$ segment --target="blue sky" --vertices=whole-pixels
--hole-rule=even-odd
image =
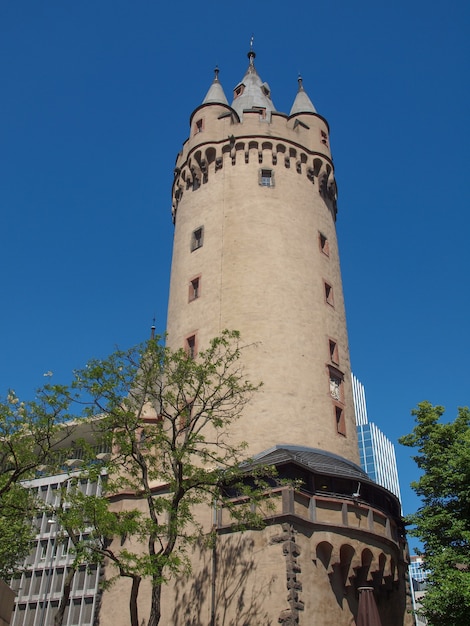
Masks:
[[[161,333],[165,326],[172,235],[170,190],[175,157],[187,135],[190,112],[203,100],[218,63],[221,81],[228,94],[244,74],[250,37],[254,32],[257,70],[270,85],[277,110],[288,111],[296,93],[298,72],[319,113],[328,118],[339,189],[338,227],[353,371],[366,387],[369,415],[393,441],[413,428],[410,411],[421,399],[445,405],[449,418],[470,401],[469,246],[469,63],[470,5],[463,0],[451,0],[444,5],[415,0],[393,2],[336,0],[321,3],[247,2],[161,3],[156,1],[90,0],[75,2],[64,0],[4,0],[0,5],[1,98],[0,103],[0,211],[1,226],[0,393],[11,387],[28,398],[44,382],[43,373],[52,370],[56,383],[69,380],[71,371],[93,356],[104,356],[116,347],[127,347],[147,338],[154,314]],[[411,512],[418,504],[407,484],[417,475],[407,449],[397,448],[405,512]]]

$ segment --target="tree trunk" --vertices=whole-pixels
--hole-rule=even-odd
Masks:
[[[65,578],[63,591],[59,607],[54,617],[54,626],[62,626],[65,612],[70,596],[72,584],[76,569],[74,567],[70,567],[67,571]]]
[[[138,610],[137,601],[141,580],[141,576],[132,576],[132,585],[129,603],[130,616],[131,626],[139,626],[138,617]]]
[[[149,620],[147,626],[156,626],[160,623],[161,615],[161,593],[162,587],[161,583],[153,583],[151,593],[151,608]]]

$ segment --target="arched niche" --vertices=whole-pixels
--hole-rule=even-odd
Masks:
[[[324,568],[327,570],[329,569],[331,562],[332,555],[333,549],[333,545],[326,541],[322,541],[317,545],[316,550],[316,557],[317,561],[321,562]]]
[[[208,147],[205,152],[207,162],[208,166],[215,162],[216,156],[216,149],[213,147]]]
[[[318,177],[322,167],[322,160],[318,158],[315,158],[313,162],[313,166],[314,174],[317,178]]]
[[[202,152],[199,150],[194,153],[194,159],[200,168],[202,156]],[[191,169],[192,165],[190,162],[190,167]]]
[[[352,571],[353,561],[355,554],[355,549],[351,545],[347,544],[343,544],[340,549],[340,568],[342,581],[344,586],[348,584],[350,576]]]

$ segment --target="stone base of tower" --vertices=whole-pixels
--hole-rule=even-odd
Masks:
[[[228,510],[201,506],[198,512],[199,520],[208,533],[215,530],[215,540],[210,546],[205,543],[192,547],[191,555],[192,573],[169,581],[162,591],[162,625],[187,626],[269,626],[277,624],[315,626],[352,626],[358,622],[359,590],[367,587],[376,602],[382,626],[409,626],[413,624],[408,576],[408,553],[397,499],[390,492],[370,481],[360,468],[340,457],[317,450],[281,445],[262,454],[254,462],[275,461],[279,477],[290,479],[295,486],[277,485],[267,494],[272,504],[263,530],[232,531]],[[123,626],[129,624],[128,607],[130,583],[122,579],[104,595],[99,618],[100,626]],[[146,624],[150,603],[150,587],[144,581],[139,597],[140,621]]]

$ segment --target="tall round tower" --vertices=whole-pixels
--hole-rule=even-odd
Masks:
[[[407,550],[397,497],[370,479],[360,467],[353,404],[347,334],[336,230],[336,188],[327,121],[316,112],[299,78],[298,91],[289,115],[276,111],[269,86],[261,80],[254,66],[255,53],[250,49],[247,73],[236,87],[229,106],[217,74],[203,102],[190,116],[190,135],[177,157],[173,190],[174,244],[167,329],[169,346],[195,354],[224,329],[239,330],[245,345],[241,359],[251,382],[263,381],[263,387],[244,408],[241,416],[229,429],[235,441],[247,441],[252,463],[274,465],[281,479],[269,494],[274,505],[263,530],[234,531],[225,508],[200,513],[204,528],[216,535],[211,554],[203,548],[193,553],[193,577],[179,582],[168,604],[174,624],[211,624],[265,624],[345,626],[364,620],[370,606],[376,603],[382,626],[411,626],[406,580]]]
[[[347,333],[336,231],[336,188],[327,121],[316,112],[299,78],[298,92],[289,115],[276,111],[268,84],[262,81],[255,68],[255,53],[250,49],[247,73],[233,91],[233,103],[229,105],[215,70],[215,78],[202,104],[190,116],[190,135],[177,157],[173,190],[173,216],[175,228],[168,319],[168,345],[173,348],[182,346],[194,353],[225,328],[239,330],[244,344],[243,361],[252,382],[263,381],[262,386],[231,431],[236,439],[247,441],[252,456],[277,444],[301,445],[334,453],[357,464],[359,460],[353,406]]]

